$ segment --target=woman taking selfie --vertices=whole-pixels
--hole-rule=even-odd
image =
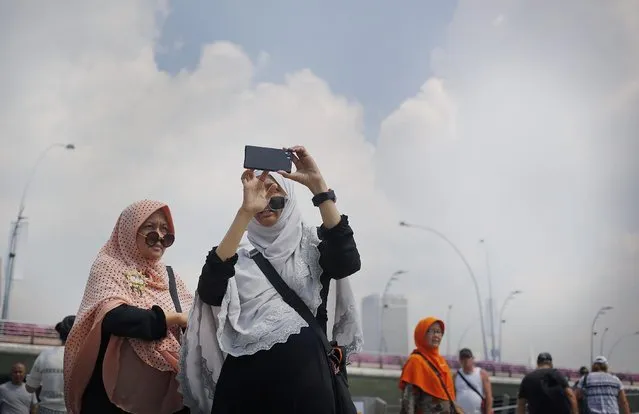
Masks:
[[[179,310],[189,311],[193,298],[180,278],[162,263],[161,259],[166,249],[171,246],[175,238],[174,226],[169,207],[160,202],[144,200],[131,205],[122,212],[109,239],[94,262],[76,320],[66,342],[64,367],[65,397],[68,412],[72,414],[107,414],[114,413],[159,414],[187,413],[183,405],[176,378],[182,329],[186,327],[187,316]]]
[[[218,246],[212,249],[203,268],[183,347],[179,378],[186,405],[190,407],[192,413],[239,414],[262,412],[320,414],[336,413],[336,401],[334,391],[334,369],[316,331],[286,302],[261,269],[257,257],[264,257],[310,311],[325,334],[328,321],[327,302],[335,306],[333,336],[346,355],[361,349],[362,339],[353,296],[347,277],[360,270],[360,258],[347,217],[341,216],[336,206],[334,193],[330,191],[313,159],[302,146],[289,149],[297,171],[293,173],[255,173],[248,169],[242,174],[243,202],[226,235]],[[313,194],[313,204],[319,208],[323,223],[320,228],[304,225],[294,192],[294,181],[306,186]],[[254,250],[237,249],[245,231]],[[331,280],[336,280],[335,289],[330,288]]]
[[[444,357],[440,356],[439,349],[445,330],[444,322],[433,317],[429,317],[419,321],[414,331],[414,337],[416,348],[409,357],[403,368],[399,385],[402,393],[400,414],[409,414],[452,413],[463,413],[454,405],[455,391],[450,369]]]

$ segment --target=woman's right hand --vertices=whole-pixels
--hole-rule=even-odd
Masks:
[[[178,313],[179,312],[166,312],[165,314],[166,322],[167,326],[174,326],[176,325],[182,328],[186,328],[188,320],[188,315],[182,312]]]
[[[255,174],[253,170],[245,170],[241,177],[243,188],[243,201],[241,209],[252,216],[264,210],[268,205],[270,199],[277,191],[277,187],[274,183],[267,187],[265,183],[265,180],[268,175],[268,172],[263,172],[258,178]]]

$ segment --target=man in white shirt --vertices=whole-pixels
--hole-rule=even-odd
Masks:
[[[493,398],[492,393],[492,388],[488,373],[484,370],[475,366],[474,357],[470,349],[465,348],[459,351],[459,361],[462,368],[454,374],[454,384],[456,392],[456,399],[455,404],[462,409],[465,414],[477,414],[492,413]]]
[[[26,389],[24,381],[26,370],[25,365],[21,363],[16,363],[12,366],[11,373],[11,381],[5,383],[0,386],[0,414],[30,414],[34,400],[32,395]]]
[[[628,401],[624,391],[622,383],[618,377],[612,374],[608,373],[608,360],[603,356],[599,356],[594,359],[591,373],[587,374],[579,380],[576,387],[577,393],[577,398],[587,405],[589,412],[593,414],[630,414],[630,409]]]
[[[75,316],[67,316],[61,322],[57,324],[55,328],[58,333],[63,344],[62,346],[53,347],[40,353],[35,362],[27,379],[26,386],[26,390],[31,393],[37,393],[40,400],[38,414],[62,414],[66,413],[66,409],[64,395],[64,380],[63,373],[64,351],[64,345],[75,320]]]

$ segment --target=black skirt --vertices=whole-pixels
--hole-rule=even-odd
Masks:
[[[271,349],[250,355],[237,357],[227,356],[216,387],[211,414],[238,414],[261,413],[296,414],[335,414],[335,407],[332,377],[324,350],[314,332],[309,327],[301,329],[300,334],[290,336],[287,342],[274,345]]]

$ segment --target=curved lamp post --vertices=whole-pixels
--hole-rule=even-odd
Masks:
[[[515,290],[510,292],[506,299],[505,299],[500,311],[500,315],[499,318],[500,322],[499,335],[499,362],[502,362],[502,343],[503,335],[502,337],[503,328],[505,324],[504,313],[508,303],[518,295],[523,292],[520,290]]]
[[[610,349],[608,356],[608,361],[610,362],[612,356],[617,346],[620,343],[624,340],[634,336],[639,336],[639,331],[636,331],[636,332],[623,335],[617,339]]]
[[[75,150],[75,144],[56,143],[49,146],[42,151],[31,169],[23,191],[16,220],[12,228],[6,267],[5,291],[3,297],[1,320],[7,319],[9,306],[10,296],[12,285],[14,268],[16,257],[17,242],[20,225],[26,218],[23,214],[26,207],[25,203],[27,194],[38,167],[50,151],[55,148],[62,148],[66,150]]]
[[[391,275],[388,280],[386,284],[381,297],[380,324],[380,331],[379,354],[379,365],[381,369],[383,366],[383,353],[386,349],[386,342],[384,332],[384,317],[385,309],[389,306],[386,302],[386,298],[391,285],[394,281],[398,280],[399,275],[407,273],[407,271],[402,270],[398,270]]]
[[[609,330],[609,329],[610,328],[606,327],[601,337],[600,348],[600,354],[598,354],[604,356],[604,345],[605,337]]]
[[[613,307],[609,306],[605,306],[601,308],[600,308],[596,314],[594,318],[591,326],[590,345],[590,361],[592,362],[594,359],[594,337],[596,334],[595,329],[596,323],[599,317],[605,314],[605,312],[613,309]]]
[[[483,347],[485,358],[488,359],[489,357],[485,331],[484,320],[482,305],[482,301],[477,280],[472,268],[464,256],[454,243],[448,239],[445,235],[430,227],[420,225],[412,224],[403,221],[398,224],[404,227],[414,228],[429,232],[444,240],[455,252],[463,262],[473,282],[477,299],[482,335]]]

